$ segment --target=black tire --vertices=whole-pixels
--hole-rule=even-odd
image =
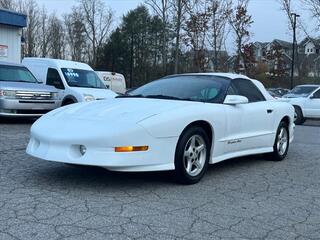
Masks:
[[[300,125],[304,123],[305,121],[305,119],[302,112],[301,108],[298,106],[294,106],[295,110],[295,123],[296,125]]]
[[[176,148],[175,157],[175,177],[177,181],[183,184],[194,184],[200,181],[204,175],[208,167],[209,162],[211,145],[208,137],[205,131],[201,127],[195,126],[184,131],[180,137]],[[185,154],[187,153],[186,148],[192,152],[186,158]],[[191,146],[192,142],[192,139],[195,139],[195,144]],[[204,149],[200,150],[200,146],[204,145]],[[191,163],[190,169],[186,165],[186,163],[189,167]],[[187,172],[187,168],[188,168],[190,173]],[[191,147],[195,145],[197,147]]]
[[[76,103],[72,100],[65,100],[62,104],[62,106],[65,106],[70,105]]]
[[[289,149],[290,141],[290,135],[289,131],[288,126],[285,122],[281,122],[277,130],[275,141],[273,148],[273,152],[270,154],[269,155],[270,160],[275,161],[280,161],[284,160],[287,155]],[[282,144],[278,142],[282,141],[281,140],[281,132],[283,129],[284,133],[285,135],[286,133],[286,141],[284,138]],[[280,150],[281,146],[285,146],[285,150]]]

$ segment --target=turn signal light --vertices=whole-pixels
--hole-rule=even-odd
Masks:
[[[150,148],[147,146],[125,146],[121,147],[115,147],[115,152],[131,152],[142,151],[146,151]]]

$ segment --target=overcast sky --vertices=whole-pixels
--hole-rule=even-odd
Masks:
[[[255,41],[271,41],[276,38],[290,41],[291,39],[287,25],[287,20],[284,14],[280,9],[280,6],[277,0],[251,0],[249,7],[250,14],[252,14],[254,22],[251,29],[253,35],[252,39]],[[143,0],[104,0],[109,7],[112,8],[116,16],[116,23],[119,23],[122,15],[145,1]],[[47,9],[55,12],[60,15],[69,12],[73,5],[77,4],[77,0],[36,0],[40,6],[45,5]],[[296,7],[298,13],[302,15],[303,22],[308,23],[308,29],[311,31],[314,27],[314,22],[310,21],[310,15],[306,10],[302,10],[304,6],[298,5]],[[299,2],[298,0],[294,0],[293,2]],[[301,33],[300,40],[303,36]]]

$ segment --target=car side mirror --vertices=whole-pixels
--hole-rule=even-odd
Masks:
[[[227,95],[225,99],[224,104],[228,105],[232,105],[245,104],[249,103],[249,102],[248,98],[243,96],[237,95]]]
[[[313,94],[308,98],[312,99],[316,99],[316,98]]]

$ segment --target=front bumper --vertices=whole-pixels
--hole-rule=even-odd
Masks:
[[[30,100],[8,99],[0,99],[0,116],[7,117],[39,117],[48,112],[60,106],[60,101],[56,100]]]
[[[138,126],[132,130],[128,130],[123,132],[115,126],[113,127],[104,127],[88,122],[87,128],[77,127],[76,123],[70,125],[67,123],[63,126],[58,125],[44,124],[46,127],[41,124],[36,122],[35,125],[31,130],[31,137],[27,149],[27,153],[32,156],[43,160],[70,164],[94,166],[102,167],[113,171],[134,172],[155,171],[174,170],[174,162],[175,148],[179,137],[161,138],[155,138],[150,135],[143,129]],[[115,152],[115,146],[149,146],[148,151],[134,152]],[[82,155],[80,149],[81,144],[86,147],[86,153]]]

